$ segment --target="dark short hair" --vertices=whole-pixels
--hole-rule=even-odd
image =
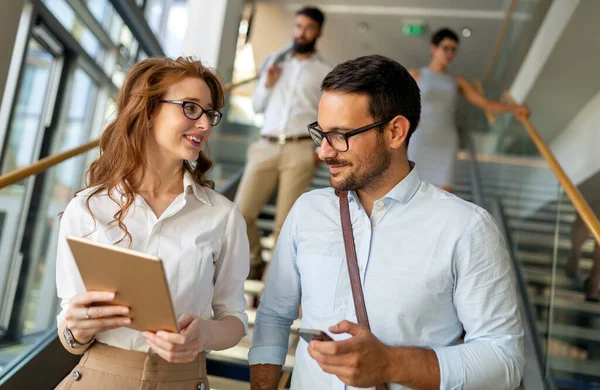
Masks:
[[[456,42],[457,43],[459,43],[459,38],[457,34],[455,32],[448,28],[442,28],[433,34],[431,38],[431,43],[437,46],[445,39],[450,39]]]
[[[302,8],[296,12],[296,16],[301,15],[307,16],[315,21],[319,24],[319,28],[323,27],[325,21],[325,17],[323,13],[318,8],[314,7],[308,7],[308,6]]]
[[[421,107],[420,89],[412,76],[401,64],[389,58],[379,55],[368,55],[344,62],[336,66],[324,79],[321,86],[321,91],[341,91],[351,93],[364,94],[369,97],[369,113],[376,121],[394,118],[397,115],[402,115],[408,119],[410,126],[406,141],[407,147],[410,137],[417,127],[420,119]]]

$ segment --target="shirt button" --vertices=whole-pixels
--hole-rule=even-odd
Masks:
[[[73,380],[75,381],[79,381],[81,379],[81,375],[78,371],[74,371],[73,374]]]

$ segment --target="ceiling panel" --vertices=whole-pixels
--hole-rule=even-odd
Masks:
[[[401,7],[431,8],[454,9],[479,10],[502,10],[509,0],[400,0],[372,0],[368,2],[368,6]],[[317,2],[308,2],[304,3],[297,0],[262,0],[262,2],[285,4],[291,4],[301,6],[305,4],[310,5],[322,6],[333,5],[365,5],[365,0],[321,0]]]
[[[319,53],[332,65],[363,55],[375,53],[385,55],[398,61],[408,68],[426,66],[430,59],[429,42],[431,34],[439,28],[448,27],[459,33],[466,27],[473,32],[469,38],[462,37],[458,55],[450,70],[471,79],[482,79],[500,33],[504,19],[504,10],[510,0],[372,0],[367,7],[364,1],[354,0],[324,0],[317,4],[326,11],[328,6],[335,5],[334,12],[326,12],[326,22],[323,36],[318,45]],[[263,26],[255,28],[253,34],[263,34],[263,37],[253,37],[253,41],[261,41],[256,60],[259,65],[268,51],[278,51],[291,40],[294,12],[302,4],[291,0],[270,0],[259,2],[259,8],[270,9],[270,12],[258,12],[254,24],[269,24],[270,28]],[[402,25],[413,21],[421,22],[426,26],[425,34],[419,37],[402,35]],[[364,10],[370,7],[392,7],[396,12],[384,12],[380,9],[375,12],[346,12],[353,6],[357,6]],[[527,19],[524,17],[515,21],[526,23]],[[366,26],[366,31],[359,29],[359,25]],[[450,10],[451,14],[446,15],[443,10]],[[407,11],[411,7],[419,7]],[[278,11],[272,12],[275,7]]]

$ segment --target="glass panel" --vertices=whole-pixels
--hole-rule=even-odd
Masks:
[[[72,35],[81,45],[90,56],[100,62],[103,53],[103,49],[99,40],[77,17],[74,11],[65,0],[42,0],[48,8],[59,21]]]
[[[43,195],[36,199],[41,203],[39,216],[31,230],[36,238],[33,242],[25,241],[25,245],[29,247],[30,264],[25,293],[25,298],[23,310],[24,320],[22,324],[22,337],[16,345],[0,346],[0,372],[11,360],[16,358],[30,346],[36,343],[42,332],[56,325],[56,317],[60,308],[56,294],[55,273],[55,265],[57,237],[60,220],[59,216],[75,193],[83,184],[83,173],[88,156],[97,152],[93,150],[85,154],[78,156],[59,164],[43,173],[48,182],[44,189]],[[0,194],[3,198],[1,204],[5,205],[4,196],[14,190],[22,188],[34,178],[29,178],[24,181],[4,189]],[[84,98],[80,103],[70,102],[82,108],[87,104]],[[79,122],[80,118],[75,116],[74,121]],[[17,204],[13,210],[21,209]],[[11,276],[19,278],[18,273]]]
[[[85,155],[67,160],[48,172],[45,181],[45,188],[40,200],[41,204],[35,231],[35,240],[30,246],[30,267],[31,271],[26,299],[26,308],[24,328],[24,334],[41,331],[53,325],[55,316],[54,307],[54,264],[58,226],[57,216],[62,212],[76,191],[82,186],[85,163]],[[90,119],[97,92],[97,88],[90,77],[82,69],[76,69],[71,87],[65,123],[60,127],[65,129],[60,135],[53,154],[68,150],[78,146],[88,141],[91,123]]]
[[[27,51],[23,73],[19,88],[19,94],[10,127],[9,132],[8,145],[1,173],[6,173],[31,164],[35,159],[33,155],[36,147],[40,129],[43,124],[44,116],[52,74],[56,66],[56,59],[35,40],[30,40]]]
[[[546,376],[559,389],[596,389],[600,383],[600,304],[586,301],[586,296],[594,295],[595,288],[587,288],[584,282],[590,275],[594,263],[600,264],[600,253],[585,226],[577,220],[577,212],[564,190],[520,123],[511,116],[500,116],[494,125],[484,132],[472,132],[477,139],[478,151],[489,155],[480,157],[479,163],[485,196],[498,198],[502,204],[514,251],[521,268],[525,281],[543,351]],[[597,214],[600,209],[597,193],[590,191],[586,196]],[[468,186],[459,182],[456,188],[458,195],[469,197],[460,191],[468,191]],[[569,259],[579,259],[579,268],[573,260],[569,268]]]
[[[57,60],[33,38],[29,42],[25,59],[22,77],[19,84],[17,101],[9,127],[7,147],[1,173],[3,174],[28,165],[37,159],[37,152],[44,130],[44,119],[49,112],[48,103],[50,99],[50,93],[57,67]],[[25,181],[0,189],[0,219],[2,223],[0,227],[0,303],[6,298],[10,301],[15,289],[7,289],[7,279],[9,275],[19,275],[20,263],[13,256],[18,239],[19,229],[24,204],[28,195],[27,186],[29,182]],[[8,304],[0,308],[2,315],[9,315],[1,310],[11,310]]]
[[[586,388],[591,389],[600,387],[600,304],[591,300],[598,297],[598,281],[594,282],[593,271],[594,264],[600,265],[600,253],[596,244],[582,220],[577,217],[576,209],[563,193],[556,205],[555,253],[551,277],[547,282],[547,294],[551,300],[547,318],[541,329],[547,340],[547,374],[553,381],[558,389]],[[599,207],[596,194],[583,193],[590,198],[592,208],[598,217]]]

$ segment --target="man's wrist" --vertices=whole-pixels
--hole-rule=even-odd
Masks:
[[[403,360],[405,356],[403,348],[399,347],[386,346],[383,354],[385,361],[384,378],[385,382],[394,383],[402,383],[402,378],[398,377],[400,376],[403,370]]]

